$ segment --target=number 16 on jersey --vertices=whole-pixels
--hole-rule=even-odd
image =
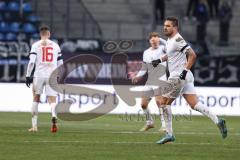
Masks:
[[[42,62],[52,62],[53,60],[53,48],[51,47],[42,47]]]

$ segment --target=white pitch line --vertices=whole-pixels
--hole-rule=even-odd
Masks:
[[[220,133],[209,132],[205,133],[201,132],[175,132],[175,134],[186,135],[219,135]],[[157,131],[153,132],[150,131],[148,132],[132,131],[124,131],[122,132],[112,132],[110,133],[117,134],[158,134],[162,132],[155,132]],[[240,133],[229,133],[230,136],[239,136],[240,134]]]
[[[155,144],[155,142],[144,142],[139,141],[135,142],[123,141],[108,142],[104,141],[91,141],[93,142],[87,141],[49,141],[45,140],[43,141],[24,141],[24,143],[77,143],[94,144]],[[226,144],[210,143],[184,143],[178,142],[174,142],[170,144],[165,144],[168,145],[195,145],[200,146],[213,145],[230,146],[233,144]],[[230,149],[229,147],[228,149]],[[239,150],[238,148],[237,150]]]

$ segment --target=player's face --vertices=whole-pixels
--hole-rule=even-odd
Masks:
[[[164,23],[164,33],[167,37],[171,37],[174,32],[175,27],[173,25],[171,21],[166,20]]]
[[[152,36],[150,40],[149,40],[151,47],[156,48],[158,47],[160,42],[160,38],[158,36],[154,36],[153,38]]]

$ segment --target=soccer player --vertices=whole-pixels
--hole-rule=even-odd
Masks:
[[[151,32],[149,35],[149,39],[150,47],[146,50],[144,51],[143,55],[143,59],[142,68],[132,80],[132,83],[135,84],[140,81],[143,76],[147,73],[149,78],[148,79],[145,86],[144,86],[146,90],[142,92],[148,91],[148,93],[142,95],[141,106],[143,110],[146,117],[146,125],[139,131],[146,131],[152,128],[154,128],[154,121],[152,117],[148,108],[148,105],[151,99],[151,98],[155,96],[155,98],[157,105],[160,106],[161,96],[157,96],[155,95],[159,95],[158,91],[154,91],[154,87],[152,85],[151,87],[150,77],[154,77],[159,74],[160,69],[158,65],[159,64],[152,64],[151,62],[158,59],[164,55],[165,53],[165,45],[166,41],[165,40],[160,38],[160,35],[156,32]],[[163,115],[163,112],[161,107],[159,107],[160,117],[162,124],[162,126],[159,131],[163,131],[164,132],[166,131],[165,127],[165,123]],[[171,108],[169,107],[167,111],[171,112]],[[161,77],[164,78],[164,77],[165,76]]]
[[[55,109],[56,107],[56,97],[57,93],[50,87],[49,82],[49,78],[51,74],[59,65],[63,64],[62,56],[60,48],[58,44],[48,38],[50,38],[50,31],[48,26],[44,25],[42,26],[41,26],[39,30],[41,39],[33,44],[31,47],[31,50],[29,56],[29,60],[26,77],[26,84],[29,88],[32,82],[33,84],[32,88],[33,94],[33,99],[31,111],[32,115],[32,128],[29,129],[30,132],[36,132],[38,129],[37,125],[38,107],[40,100],[40,96],[43,92],[44,88],[46,93],[48,102],[51,108],[52,120],[52,124],[51,131],[53,132],[57,132],[57,117]],[[35,68],[34,74],[32,77],[31,73],[33,72],[34,66]]]
[[[226,123],[224,119],[219,118],[207,107],[202,104],[198,99],[194,85],[194,78],[192,73],[190,70],[196,59],[196,55],[192,48],[188,45],[181,35],[178,33],[178,29],[179,25],[177,17],[168,17],[164,23],[164,33],[168,38],[166,46],[166,54],[168,58],[168,65],[170,74],[169,81],[175,83],[176,87],[171,90],[168,94],[164,94],[162,100],[162,104],[168,106],[181,94],[183,94],[183,96],[192,109],[198,111],[204,115],[210,118],[219,128],[223,138],[227,138],[227,132]],[[168,132],[163,138],[155,143],[162,144],[169,142],[175,141],[175,137],[173,136],[172,129],[172,119],[170,118],[166,123],[166,125]],[[162,59],[157,60],[158,63],[162,62]]]

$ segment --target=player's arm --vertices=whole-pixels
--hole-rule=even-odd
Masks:
[[[31,87],[30,86],[33,81],[33,77],[31,76],[33,71],[36,59],[36,53],[32,52],[31,52],[29,56],[29,61],[27,69],[26,78],[26,83],[27,87]]]
[[[63,59],[60,47],[58,45],[58,56],[57,60],[58,72],[58,81],[61,81],[63,77],[64,73],[64,67],[60,65],[64,64],[63,63]]]
[[[166,54],[162,56],[158,59],[156,60],[154,60],[150,63],[154,66],[152,67],[155,67],[160,63],[167,61],[168,58]]]
[[[160,59],[154,60],[151,62],[153,66],[153,67],[157,67],[159,63],[161,63],[167,61],[168,59],[166,52],[166,41],[165,40],[160,38],[160,40],[163,40],[159,42],[161,43],[159,44],[163,43],[164,47],[163,52],[165,54],[161,55],[162,56],[158,58]]]
[[[138,71],[137,75],[132,79],[132,83],[134,84],[138,83],[141,78],[147,73],[147,64],[144,62],[142,62],[142,66],[140,70],[141,71]]]
[[[148,70],[147,63],[146,64],[147,60],[147,56],[145,51],[143,54],[143,60],[142,65],[140,71],[138,71],[137,75],[132,78],[132,83],[134,84],[138,83],[141,78],[146,74]]]
[[[185,68],[188,70],[190,70],[194,63],[195,63],[196,59],[196,57],[197,57],[195,52],[194,52],[192,48],[188,48],[190,49],[187,49],[185,53],[187,57],[187,64],[186,62]]]
[[[187,57],[187,64],[186,62],[185,67],[184,69],[180,75],[180,77],[179,75],[180,79],[185,80],[187,73],[191,68],[195,62],[196,61],[196,57],[197,57],[195,52],[194,52],[192,48],[188,48],[185,52],[185,53]]]
[[[62,53],[58,53],[57,64],[58,67],[63,64],[63,60]]]
[[[160,39],[160,45],[162,45],[166,46],[166,40],[165,40],[161,38]]]

